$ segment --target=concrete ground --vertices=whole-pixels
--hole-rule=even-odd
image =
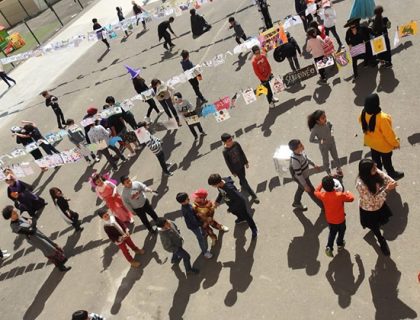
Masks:
[[[133,241],[145,247],[146,255],[136,257],[142,264],[141,269],[131,269],[115,245],[109,243],[103,231],[101,221],[92,214],[100,205],[86,180],[93,170],[82,162],[24,178],[36,186],[36,191],[50,202],[39,219],[39,227],[66,250],[72,270],[64,274],[56,271],[41,254],[11,234],[8,222],[1,220],[0,246],[15,254],[0,267],[1,311],[4,319],[68,319],[74,310],[82,308],[101,313],[109,319],[388,319],[415,319],[420,311],[418,275],[420,249],[416,246],[420,225],[414,209],[420,206],[418,183],[419,134],[417,108],[418,37],[404,38],[404,45],[394,50],[394,69],[380,70],[374,68],[360,69],[360,81],[352,85],[350,67],[330,75],[327,85],[319,86],[315,78],[279,95],[280,103],[270,111],[263,96],[250,106],[239,100],[237,109],[231,111],[231,119],[219,124],[211,117],[202,121],[208,136],[196,143],[185,125],[178,130],[157,132],[164,145],[165,152],[176,169],[172,177],[163,177],[154,155],[147,148],[126,164],[115,174],[115,178],[128,173],[158,190],[159,195],[151,198],[158,214],[174,220],[180,228],[194,263],[201,271],[198,276],[185,277],[182,266],[172,267],[169,254],[163,250],[159,238],[148,235],[136,217]],[[106,96],[113,95],[119,100],[136,94],[123,65],[141,68],[146,81],[158,77],[165,80],[181,71],[179,54],[183,48],[191,50],[191,60],[196,63],[232,49],[236,43],[227,24],[227,16],[234,15],[249,35],[256,34],[261,22],[258,12],[247,0],[239,1],[216,1],[203,7],[201,11],[213,26],[211,31],[193,40],[190,31],[188,14],[176,18],[173,28],[180,37],[174,40],[176,50],[169,54],[157,43],[156,22],[149,24],[149,30],[144,34],[138,29],[122,44],[118,38],[111,42],[112,50],[104,56],[104,44],[98,43],[29,61],[10,74],[20,83],[1,97],[2,118],[0,131],[4,137],[0,151],[4,153],[16,146],[8,128],[24,119],[34,120],[43,132],[54,130],[56,124],[53,112],[45,107],[38,93],[46,87],[58,96],[66,118],[80,119],[89,105],[102,106]],[[369,152],[362,144],[362,135],[357,120],[365,95],[375,91],[379,93],[383,110],[392,115],[395,128],[402,142],[394,157],[395,166],[407,175],[399,182],[398,193],[390,195],[389,203],[394,215],[384,231],[392,253],[390,258],[382,257],[370,234],[359,225],[357,202],[347,205],[347,248],[332,260],[323,254],[328,232],[320,212],[305,194],[303,201],[310,207],[306,213],[293,212],[291,204],[296,185],[288,179],[280,179],[274,169],[272,157],[276,148],[296,137],[302,139],[310,156],[320,165],[321,157],[317,147],[308,142],[309,133],[305,124],[307,114],[318,108],[324,109],[332,123],[345,176],[345,187],[353,193],[358,161]],[[243,225],[235,226],[234,219],[223,206],[217,210],[216,219],[232,229],[221,235],[212,260],[204,261],[199,255],[199,249],[193,234],[185,227],[174,196],[181,191],[191,192],[200,187],[209,188],[211,200],[217,193],[206,184],[209,173],[229,174],[223,160],[220,136],[223,132],[233,132],[249,157],[250,167],[247,173],[250,184],[257,190],[261,203],[253,206],[254,217],[260,231],[257,241],[251,242],[251,234]],[[229,57],[223,66],[205,70],[201,84],[204,95],[211,101],[258,83],[250,65],[250,54]],[[58,185],[70,199],[73,209],[82,215],[85,231],[76,235],[59,217],[48,196],[48,189]],[[420,16],[420,9],[414,0],[383,4],[394,27]],[[294,12],[292,0],[286,3],[271,1],[271,14],[275,20]],[[344,40],[344,26],[351,4],[349,0],[336,3],[339,33]],[[91,9],[100,20],[112,19],[113,10],[102,1]],[[290,71],[287,62],[278,64],[269,56],[275,74],[284,74]],[[86,29],[93,12],[88,12],[70,28]],[[289,30],[300,44],[304,44],[303,27],[297,26]],[[134,112],[138,121],[144,117],[147,105],[137,101]],[[176,87],[186,98],[193,99],[193,91],[188,83]],[[3,182],[1,192],[3,205],[9,204]],[[67,140],[57,145],[60,150],[71,146]],[[324,174],[318,173],[311,178],[317,184]],[[300,58],[301,65],[309,65],[313,60]],[[93,169],[101,170],[105,165],[104,160]],[[127,8],[128,1],[120,1]]]

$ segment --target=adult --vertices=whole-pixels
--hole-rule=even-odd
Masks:
[[[177,112],[174,106],[172,101],[174,92],[174,88],[165,84],[163,84],[160,80],[156,79],[151,80],[151,85],[159,102],[163,108],[168,117],[171,119],[175,116],[178,126],[182,126],[179,119]]]
[[[64,119],[64,115],[58,103],[58,99],[56,96],[52,95],[46,90],[41,93],[41,94],[45,99],[45,104],[47,108],[50,107],[56,115],[58,127],[59,129],[63,129],[63,126],[66,126],[66,120]]]
[[[61,248],[38,229],[36,225],[36,222],[30,219],[20,216],[18,212],[14,207],[9,205],[3,209],[2,213],[5,220],[11,220],[10,226],[13,233],[24,236],[29,244],[38,249],[41,250],[45,257],[47,257],[60,271],[65,272],[72,268],[65,266],[67,259],[62,248]]]
[[[24,135],[31,138],[49,155],[55,154],[59,154],[60,152],[53,145],[49,143],[36,126],[34,122],[28,121],[22,121],[23,125],[24,124],[23,128],[25,131]]]
[[[195,9],[191,9],[190,12],[190,17],[191,27],[193,38],[195,38],[210,30],[212,26],[208,24],[204,17],[198,14],[197,14]]]
[[[352,55],[352,61],[353,71],[354,77],[353,82],[359,77],[358,70],[357,61],[363,59],[364,61],[364,66],[368,66],[371,55],[371,49],[369,41],[370,37],[368,28],[360,25],[360,19],[351,19],[343,26],[349,28],[346,32],[345,40],[347,44]],[[352,48],[357,46],[361,47],[360,51],[352,53]],[[363,50],[363,43],[366,46]]]
[[[146,30],[146,23],[144,17],[141,16],[139,17],[145,10],[139,5],[134,1],[132,1],[134,15],[137,17],[136,24],[137,26],[140,20],[141,20],[143,27],[144,30]]]
[[[0,61],[0,76],[3,81],[8,85],[8,88],[11,88],[12,86],[9,82],[9,81],[13,82],[13,85],[16,85],[16,81],[7,75],[5,71],[4,72],[4,67],[2,63]]]
[[[98,23],[98,21],[95,17],[93,20],[92,18],[93,27],[93,31],[95,31],[97,36],[97,39],[102,41],[107,47],[107,50],[110,50],[110,45],[106,38],[106,36],[103,31],[107,31]]]
[[[170,33],[166,30],[170,29],[169,30],[175,37],[176,38],[177,37],[171,27],[171,23],[173,23],[174,19],[174,17],[170,17],[169,19],[162,22],[158,25],[158,32],[159,42],[163,37],[164,41],[163,47],[167,50],[170,50],[176,45],[172,43],[172,42]]]
[[[44,199],[40,197],[32,192],[32,187],[26,183],[17,179],[13,174],[7,174],[5,181],[8,186],[7,189],[7,197],[15,203],[15,207],[19,209],[22,212],[27,211],[31,217],[36,217],[37,211],[45,207],[47,204]]]
[[[306,15],[307,4],[306,0],[295,0],[295,8],[297,15],[301,18],[305,32],[306,32],[309,26],[309,24],[313,19],[312,14]]]
[[[115,184],[96,173],[92,175],[92,180],[96,187],[95,188],[96,193],[99,198],[104,201],[109,210],[120,220],[125,223],[133,223],[133,215],[127,208],[124,204],[121,196],[118,192],[117,188]]]
[[[233,180],[229,177],[222,178],[219,174],[211,174],[208,179],[208,184],[216,188],[219,193],[215,201],[214,206],[216,208],[221,204],[222,200],[226,203],[228,207],[228,211],[237,217],[234,223],[238,224],[243,222],[247,222],[252,232],[252,239],[256,238],[258,235],[258,231],[255,223],[253,219],[248,210],[246,200],[242,194],[238,190],[234,184]]]
[[[391,26],[391,22],[387,17],[383,17],[383,12],[384,10],[382,6],[377,6],[374,11],[375,15],[372,21],[371,27],[373,35],[376,37],[383,35],[385,40],[386,47],[386,51],[378,55],[378,60],[384,61],[383,66],[386,68],[392,68],[392,64],[391,55],[392,57],[390,42],[388,34],[388,30]]]
[[[146,192],[157,194],[158,193],[141,182],[137,181],[133,181],[127,176],[123,176],[119,179],[124,186],[122,193],[122,197],[124,205],[132,212],[136,214],[150,233],[155,234],[156,230],[152,228],[150,223],[146,216],[147,213],[156,223],[158,217],[155,211],[146,196]]]
[[[234,176],[239,178],[241,187],[252,197],[252,201],[259,205],[260,202],[257,196],[250,186],[246,178],[246,171],[249,167],[249,163],[247,158],[241,146],[238,142],[234,141],[232,135],[224,132],[221,136],[221,140],[224,145],[223,154],[226,164],[231,172]]]
[[[400,149],[400,142],[392,127],[392,119],[390,115],[383,112],[380,107],[380,100],[378,95],[375,93],[369,95],[365,100],[364,108],[359,119],[364,135],[364,145],[365,145],[371,148],[372,159],[381,171],[383,166],[390,177],[396,180],[398,180],[405,176],[403,172],[395,171],[392,162],[393,149]]]
[[[279,101],[275,96],[274,98],[271,88],[270,83],[269,83],[273,76],[270,64],[265,54],[261,53],[260,46],[256,45],[252,47],[253,56],[252,59],[252,63],[253,69],[255,74],[261,82],[261,83],[267,90],[267,99],[270,108],[274,108],[275,104],[274,103]]]
[[[12,127],[11,130],[13,134],[13,136],[16,136],[16,142],[17,144],[21,144],[25,147],[31,144],[35,143],[35,142],[30,136],[26,134],[26,132],[23,128],[19,127]],[[32,150],[29,153],[32,155],[35,160],[39,160],[43,157],[41,151],[37,148]],[[46,168],[42,168],[40,169],[47,170]]]
[[[188,80],[192,87],[197,97],[201,102],[202,103],[204,103],[209,102],[204,97],[201,92],[199,86],[199,79],[201,79],[201,74],[196,76],[192,76],[194,77]],[[180,61],[183,71],[186,71],[194,68],[194,64],[190,61],[189,56],[189,51],[185,50],[184,49],[181,53],[182,60]]]
[[[264,21],[264,22],[266,29],[269,29],[273,27],[273,25],[271,17],[268,9],[269,5],[267,2],[267,0],[256,0],[256,4],[258,8],[258,10],[261,14]]]
[[[397,185],[396,181],[386,174],[377,168],[376,164],[370,159],[364,159],[359,162],[359,174],[356,183],[356,187],[359,193],[359,198],[360,220],[362,227],[370,229],[376,237],[380,245],[380,247],[384,255],[389,256],[390,252],[388,245],[380,230],[380,226],[387,223],[392,214],[385,201],[389,192],[395,189]]]
[[[139,70],[135,70],[131,68],[127,67],[126,67],[130,74],[135,91],[139,94],[143,93],[149,90],[150,90],[145,81],[140,75],[140,68]],[[145,121],[149,123],[151,121],[150,117],[153,110],[157,111],[155,112],[159,114],[161,113],[161,112],[157,106],[155,101],[152,96],[145,101],[149,106],[145,117]]]

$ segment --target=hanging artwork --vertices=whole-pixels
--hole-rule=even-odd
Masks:
[[[280,24],[275,25],[271,28],[259,34],[259,35],[258,39],[260,43],[260,47],[266,52],[276,48],[277,47],[284,43],[288,42],[286,34],[285,34],[283,26],[279,23]]]

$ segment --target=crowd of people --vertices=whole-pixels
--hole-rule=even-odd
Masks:
[[[125,109],[111,96],[106,97],[104,108],[109,116],[99,116],[102,111],[90,106],[83,117],[84,127],[71,118],[66,120],[58,103],[58,98],[47,91],[42,92],[46,107],[51,107],[56,115],[58,128],[66,130],[68,138],[81,152],[89,166],[94,165],[104,156],[112,168],[108,174],[95,172],[89,180],[96,195],[106,206],[96,211],[103,224],[104,234],[119,247],[128,263],[135,269],[142,264],[130,253],[129,248],[136,254],[143,255],[146,251],[135,243],[130,236],[136,215],[151,235],[159,235],[163,249],[172,254],[171,263],[176,264],[182,260],[187,274],[192,275],[200,272],[191,262],[191,255],[184,247],[184,241],[179,228],[175,222],[165,218],[163,213],[156,212],[147,195],[161,196],[156,190],[124,174],[117,182],[112,177],[119,169],[115,155],[123,164],[143,148],[134,130],[142,129],[149,136],[145,144],[157,158],[164,174],[171,177],[171,165],[165,155],[166,146],[150,131],[152,110],[158,115],[165,112],[169,120],[174,120],[179,129],[182,125],[181,119],[196,111],[192,104],[173,88],[157,78],[147,83],[138,70],[127,67],[135,92],[141,94],[151,90],[152,94],[145,100],[149,107],[143,121],[137,121],[131,111]],[[305,211],[309,209],[301,202],[305,191],[325,215],[330,230],[324,253],[330,257],[334,257],[334,241],[339,251],[344,249],[346,224],[344,203],[358,200],[361,226],[370,229],[376,237],[383,255],[390,256],[390,250],[380,228],[393,215],[386,203],[387,195],[397,187],[396,181],[404,177],[404,173],[395,170],[392,161],[393,151],[399,148],[400,142],[393,129],[391,116],[381,110],[379,95],[367,95],[359,120],[364,136],[364,144],[371,148],[371,159],[360,160],[356,185],[358,197],[343,188],[344,173],[340,162],[332,125],[323,110],[316,110],[308,116],[309,142],[318,144],[322,159],[322,167],[317,166],[306,154],[302,140],[297,138],[290,140],[288,145],[292,153],[290,160],[290,173],[298,187],[291,205],[296,210]],[[223,145],[223,155],[227,168],[239,181],[240,191],[231,177],[213,173],[207,178],[207,184],[219,191],[216,200],[208,199],[208,190],[201,188],[197,190],[180,190],[173,202],[179,203],[186,227],[195,235],[201,253],[205,259],[213,259],[212,251],[218,240],[218,233],[229,231],[229,227],[219,223],[214,215],[222,203],[226,204],[229,212],[236,217],[235,224],[245,223],[251,230],[252,241],[258,237],[259,230],[250,211],[250,205],[261,203],[259,197],[247,181],[246,172],[250,167],[245,151],[231,133],[223,133],[220,138]],[[29,244],[38,249],[62,272],[70,270],[64,250],[36,227],[41,211],[48,205],[45,199],[34,193],[30,185],[18,179],[12,169],[5,169],[8,196],[12,203],[4,207],[2,214],[10,223],[12,232],[23,236]],[[375,66],[380,62],[384,68],[392,67],[388,31],[390,20],[383,16],[383,7],[377,6],[369,25],[361,24],[359,18],[350,19],[346,25],[345,41],[350,49],[364,42],[366,51],[352,57],[353,63],[354,79],[358,78],[357,60],[363,59],[365,64]],[[329,1],[316,1],[323,14],[305,15],[306,1],[295,0],[297,13],[301,17],[307,37],[306,51],[312,54],[315,63],[324,58],[329,32],[333,34],[338,44],[337,52],[344,47],[335,25],[336,13]],[[271,109],[279,99],[274,96],[270,84],[273,74],[269,60],[263,48],[253,46],[252,66],[256,76],[267,91],[267,99]],[[60,152],[47,141],[33,122],[23,120],[22,125],[11,129],[18,142],[24,146],[34,142],[48,155]],[[70,200],[63,195],[67,192],[53,186],[49,191],[53,203],[61,217],[79,233],[83,230],[81,216],[71,209]],[[275,52],[276,61],[281,61],[287,57],[293,72],[301,68],[296,54],[302,55],[302,49],[288,32],[288,42]],[[172,17],[158,24],[158,40],[164,39],[163,47],[169,51],[174,47],[170,33],[176,36],[170,25],[176,20]],[[193,8],[190,12],[192,33],[195,38],[211,30],[211,25]],[[368,39],[379,35],[385,35],[387,50],[379,56],[373,56]],[[245,32],[235,17],[229,17],[228,22],[238,44],[248,39]],[[256,0],[266,28],[273,27],[266,0]],[[200,106],[207,102],[199,86],[201,74],[189,80]],[[194,138],[200,139],[207,134],[198,120],[193,123],[186,123]],[[327,173],[315,188],[310,179],[310,165]],[[194,68],[187,50],[182,50],[180,63],[183,72]],[[73,319],[101,319],[100,315],[90,314],[83,309],[73,313]],[[34,159],[42,158],[41,150],[37,148],[30,152]],[[327,71],[319,69],[320,82],[327,82]],[[140,15],[144,10],[133,1],[134,15]],[[104,28],[93,18],[93,29],[99,32]],[[0,260],[11,256],[6,250],[0,250]],[[124,20],[122,9],[117,7],[118,19]],[[331,169],[330,154],[335,163],[335,173]],[[109,41],[101,35],[102,40],[110,50]],[[97,145],[96,153],[88,146],[93,144]],[[139,19],[143,25],[146,30],[145,19]],[[158,109],[157,100],[164,111]],[[29,218],[23,216],[24,211],[29,214]]]

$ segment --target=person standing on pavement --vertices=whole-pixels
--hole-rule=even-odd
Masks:
[[[55,243],[38,229],[35,220],[20,216],[19,212],[13,206],[9,205],[3,209],[2,213],[5,220],[11,220],[10,226],[13,232],[26,238],[27,242],[34,247],[42,251],[45,257],[55,265],[60,271],[64,272],[69,271],[71,267],[64,266],[68,259],[67,259],[62,248]]]
[[[97,36],[98,40],[100,40],[107,46],[107,50],[110,50],[110,45],[103,33],[104,29],[98,22],[99,21],[95,18],[93,19],[92,20],[93,26],[93,30],[96,31]]]
[[[143,224],[148,230],[148,231],[153,234],[157,232],[153,229],[149,221],[146,216],[147,213],[156,223],[158,217],[155,211],[146,196],[146,192],[157,194],[157,192],[148,187],[141,182],[137,181],[132,181],[128,176],[124,175],[119,179],[124,186],[122,193],[122,197],[124,204],[127,208],[129,210],[134,213],[139,217]]]
[[[258,236],[258,232],[257,227],[253,219],[248,210],[246,199],[244,197],[238,190],[234,184],[233,180],[229,177],[222,178],[219,174],[211,174],[208,179],[208,184],[216,188],[219,193],[215,201],[214,206],[216,208],[220,205],[223,200],[228,206],[228,211],[237,217],[234,223],[238,224],[243,222],[247,222],[252,232],[252,238],[254,239]]]
[[[201,102],[203,104],[209,102],[204,97],[200,91],[199,84],[199,79],[202,79],[201,74],[200,74],[188,80],[192,87],[197,97]],[[189,51],[185,50],[182,50],[181,55],[182,58],[181,63],[182,68],[184,72],[186,71],[194,68],[194,64],[189,60]]]
[[[120,7],[116,7],[117,15],[118,18],[120,22],[124,21],[125,19],[124,14],[123,16],[122,8]],[[128,39],[129,35],[129,34],[127,30],[124,30],[125,34]]]
[[[392,68],[392,62],[391,55],[392,57],[391,48],[388,32],[387,30],[391,28],[391,24],[390,20],[382,15],[384,10],[382,6],[376,6],[374,11],[375,15],[371,21],[372,25],[371,26],[373,34],[376,37],[383,35],[385,40],[386,47],[386,51],[378,55],[379,60],[383,61],[383,67],[388,68]]]
[[[293,179],[297,184],[298,186],[294,196],[294,200],[292,204],[293,207],[302,211],[306,211],[307,207],[301,204],[301,200],[303,193],[306,191],[311,198],[321,209],[323,208],[322,203],[314,194],[314,188],[309,178],[310,175],[309,170],[309,165],[310,165],[318,169],[320,168],[311,161],[304,152],[304,147],[300,140],[294,139],[289,141],[288,145],[290,150],[293,152],[290,158],[290,172]]]
[[[256,0],[256,3],[258,7],[258,11],[262,14],[263,21],[264,19],[265,28],[268,29],[272,28],[273,26],[272,20],[268,9],[269,5],[267,2],[267,0]]]
[[[364,107],[359,120],[361,124],[364,135],[364,145],[370,147],[372,159],[381,171],[383,166],[390,177],[395,180],[398,180],[404,177],[404,173],[396,171],[393,166],[392,160],[393,150],[400,148],[400,141],[393,129],[392,124],[392,119],[390,115],[383,112],[380,107],[380,100],[378,94],[374,93],[366,97]]]
[[[295,8],[297,15],[301,18],[305,32],[307,32],[309,25],[310,21],[311,23],[313,19],[312,14],[306,15],[307,4],[306,0],[295,0]]]
[[[252,198],[252,201],[259,205],[260,202],[257,196],[250,186],[246,178],[246,171],[249,167],[249,163],[245,154],[240,144],[233,140],[233,136],[227,133],[223,133],[221,136],[221,140],[224,145],[223,155],[226,163],[230,171],[234,176],[239,178],[242,191],[246,191]]]
[[[165,84],[164,84],[159,80],[155,78],[156,79],[152,79],[151,83],[151,87],[152,87],[155,93],[157,99],[163,108],[169,119],[175,118],[179,127],[182,126],[179,119],[177,112],[174,106],[172,101],[174,92],[174,88]]]
[[[307,32],[307,37],[306,52],[311,53],[314,59],[315,64],[324,58],[324,48],[323,43],[324,43],[321,37],[316,33],[318,33],[317,29],[310,27]],[[327,81],[326,73],[325,68],[321,68],[323,69],[318,69],[318,71],[320,75],[320,80],[322,83],[326,83]]]
[[[75,212],[70,209],[69,204],[70,199],[65,198],[61,190],[56,187],[54,187],[49,190],[52,199],[55,205],[59,210],[60,214],[65,221],[70,224],[74,227],[75,231],[81,231],[85,228],[81,227],[82,222],[79,218],[79,213]]]
[[[79,311],[75,311],[72,315],[72,319],[70,320],[104,320],[106,319],[102,316],[98,314],[94,313],[89,313],[88,311],[84,310],[77,310]]]
[[[68,135],[67,136],[72,143],[77,147],[80,149],[81,153],[84,157],[84,158],[87,162],[89,166],[95,163],[100,161],[100,159],[96,156],[97,155],[87,148],[88,143],[85,135],[82,129],[82,128],[75,124],[74,120],[72,119],[67,119],[67,131]],[[93,163],[89,157],[89,156],[93,159]]]
[[[41,94],[45,99],[45,103],[46,107],[51,107],[55,114],[57,118],[58,128],[63,130],[63,126],[66,126],[66,122],[64,118],[63,112],[59,106],[57,97],[52,95],[47,91],[43,91]]]
[[[178,112],[184,116],[184,119],[187,119],[187,115],[193,111],[195,110],[195,109],[189,101],[185,99],[183,99],[182,95],[179,91],[174,94],[174,100],[175,106]],[[190,124],[186,121],[189,128],[195,139],[196,140],[198,139],[198,135],[196,132],[195,128],[197,128],[200,133],[201,136],[206,136],[206,134],[203,129],[199,120],[199,118],[196,123]]]
[[[204,17],[198,14],[197,14],[195,9],[191,9],[190,12],[190,17],[191,27],[193,38],[195,38],[210,30],[212,26],[208,24]]]
[[[190,258],[190,254],[183,248],[183,239],[178,228],[174,222],[163,218],[159,218],[156,223],[163,248],[167,251],[172,253],[171,264],[178,264],[182,259],[186,270],[186,274],[198,274],[199,270],[191,266]]]
[[[25,132],[25,133],[21,134],[17,134],[18,136],[23,137],[28,137],[30,138],[38,144],[48,155],[52,155],[53,153],[58,154],[60,153],[56,148],[45,139],[39,130],[36,126],[34,122],[24,120],[20,121],[24,124],[23,128]]]
[[[176,201],[181,204],[181,211],[185,221],[187,228],[193,232],[196,237],[201,250],[204,257],[208,259],[212,258],[212,254],[208,250],[207,236],[208,236],[202,227],[202,224],[195,213],[191,204],[190,205],[190,200],[188,194],[184,192],[176,194]]]
[[[16,81],[7,75],[5,71],[4,72],[4,67],[2,63],[0,61],[0,77],[8,86],[8,88],[11,88],[12,86],[9,82],[9,81],[13,82],[13,85],[16,85]]]
[[[162,22],[158,25],[158,32],[159,42],[163,37],[164,41],[163,47],[167,50],[170,50],[176,45],[172,43],[172,42],[170,33],[166,30],[170,29],[169,30],[175,38],[177,37],[173,30],[172,30],[171,25],[174,21],[174,17],[170,17],[169,20],[166,20]]]
[[[136,25],[138,25],[139,21],[141,20],[143,27],[144,30],[146,30],[146,23],[144,17],[139,17],[139,15],[145,11],[143,8],[134,1],[132,1],[134,15],[137,17]]]
[[[337,243],[338,251],[344,249],[345,244],[344,237],[346,229],[345,211],[344,206],[345,202],[354,202],[354,195],[348,191],[346,192],[336,191],[334,179],[332,176],[327,176],[322,179],[322,182],[316,188],[314,194],[318,199],[322,201],[325,211],[326,220],[329,226],[329,233],[328,240],[325,252],[328,257],[334,257],[333,253],[334,241],[338,233]]]
[[[132,257],[127,247],[128,246],[133,250],[135,254],[144,254],[144,250],[137,247],[132,240],[130,236],[129,230],[126,224],[118,218],[109,213],[107,209],[100,209],[98,213],[99,217],[104,221],[104,230],[108,236],[110,240],[116,244],[123,253],[124,256],[133,268],[138,268],[141,264]]]
[[[323,17],[323,21],[326,35],[329,36],[330,31],[331,31],[337,41],[339,50],[343,47],[342,42],[336,30],[336,13],[335,9],[331,6],[331,0],[328,5],[325,6],[323,12],[324,12]]]
[[[268,92],[267,93],[267,98],[270,109],[275,107],[274,103],[280,101],[275,97],[273,95],[269,81],[273,78],[271,67],[269,62],[265,54],[261,53],[261,48],[257,45],[252,47],[253,56],[252,59],[252,64],[254,72],[261,82],[262,85],[267,88]]]
[[[235,33],[235,39],[238,45],[242,44],[240,39],[243,39],[245,42],[247,39],[247,37],[241,25],[236,21],[234,17],[230,17],[228,20],[228,21],[230,25],[229,29],[233,28]]]

